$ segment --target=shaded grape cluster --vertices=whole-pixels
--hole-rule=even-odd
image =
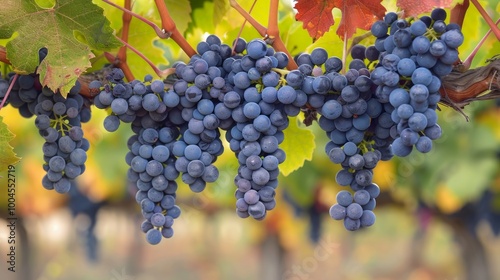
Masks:
[[[51,90],[41,86],[38,76],[34,74],[26,75],[17,75],[11,74],[8,81],[4,80],[0,82],[2,96],[6,94],[8,85],[13,85],[6,103],[19,110],[21,116],[28,118],[35,116],[35,123],[40,135],[45,141],[42,148],[44,161],[43,167],[46,173],[42,180],[42,186],[49,190],[54,190],[59,193],[67,193],[71,187],[71,182],[85,171],[85,164],[89,147],[89,142],[84,136],[81,124],[89,121],[91,116],[89,102],[79,95],[80,85],[78,81],[65,98],[60,92],[55,93]]]

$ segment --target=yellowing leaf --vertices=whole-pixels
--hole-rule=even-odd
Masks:
[[[442,212],[447,213],[453,213],[460,209],[463,206],[464,202],[457,198],[453,192],[445,185],[441,185],[437,187],[436,200],[436,204],[437,206]]]
[[[393,161],[380,161],[374,170],[373,177],[373,182],[375,182],[379,186],[381,190],[387,190],[391,188],[395,183],[397,178],[396,177],[396,173],[395,169],[396,169]]]
[[[286,176],[304,165],[305,160],[312,160],[313,154],[315,147],[315,137],[311,130],[299,127],[298,122],[296,118],[290,118],[290,123],[288,128],[284,132],[284,140],[279,147],[284,150],[286,154],[286,159],[280,166],[280,170],[283,175]]]
[[[59,89],[64,96],[71,88],[77,79],[85,70],[91,66],[89,60],[93,55],[91,48],[97,50],[109,50],[122,45],[114,36],[108,20],[102,14],[102,9],[87,0],[57,0],[52,8],[45,8],[38,6],[35,0],[4,0],[1,5],[0,14],[0,38],[6,39],[12,37],[15,30],[18,35],[7,44],[7,56],[16,72],[22,74],[32,73],[37,69],[42,84],[55,91]],[[48,53],[43,62],[39,63],[38,50],[44,47],[48,49]]]
[[[8,166],[16,164],[21,158],[17,157],[13,150],[13,148],[9,143],[15,136],[7,127],[7,125],[3,123],[3,118],[4,117],[0,116],[0,173],[8,169]]]

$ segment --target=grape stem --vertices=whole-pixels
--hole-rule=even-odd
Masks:
[[[170,34],[170,38],[172,38],[183,51],[190,57],[195,56],[196,52],[189,44],[184,37],[178,30],[174,22],[169,13],[164,0],[155,0],[156,6],[160,15],[162,22],[162,26],[165,31]]]
[[[500,40],[500,30],[488,14],[477,0],[470,0],[479,12],[483,17],[487,23],[488,24],[498,40]]]
[[[131,11],[132,10],[128,7],[123,8],[113,3],[108,0],[103,0],[104,2],[109,4],[121,10],[125,13],[135,17],[152,27],[159,38],[165,39],[172,38],[183,50],[190,57],[196,54],[196,52],[189,44],[178,30],[176,26],[169,13],[164,1],[160,0],[155,0],[156,6],[159,13],[162,21],[162,25],[163,29],[159,27],[151,21]]]
[[[343,42],[343,48],[342,63],[343,67],[342,68],[342,73],[345,74],[346,70],[346,64],[347,58],[348,40],[346,39]],[[347,29],[344,34],[344,38],[348,38],[347,37]]]
[[[459,66],[461,71],[465,71],[465,70],[469,69],[475,56],[484,43],[488,37],[492,32],[492,29],[490,29],[483,37],[481,40],[471,53],[461,65]],[[499,24],[500,22],[500,17],[496,22],[495,24]]]
[[[277,68],[272,68],[272,71],[276,72],[282,76],[283,76],[287,75],[290,71],[288,70]]]
[[[175,68],[173,71],[172,69],[174,68],[169,68],[163,71],[156,67],[156,65],[143,54],[138,50],[120,38],[116,38],[119,40],[127,47],[132,51],[135,53],[145,61],[154,71],[157,75],[164,78],[165,77],[175,72]]]
[[[247,21],[247,19],[245,19],[238,33],[237,37],[234,41],[232,48],[232,53],[234,56],[235,52],[236,45],[238,41],[238,40],[240,37],[245,25],[246,25]],[[250,14],[252,11],[257,1],[258,0],[254,0],[254,1],[248,12]]]
[[[267,34],[270,36],[279,37],[278,16],[278,12],[279,0],[271,0],[270,8],[269,12],[268,23]]]
[[[113,64],[113,65],[122,69],[127,80],[131,81],[134,80],[134,76],[129,67],[126,61],[127,59],[127,45],[129,44],[124,44],[119,50],[117,55],[114,57],[108,53],[105,52],[104,54],[108,61]],[[131,11],[131,0],[126,0],[124,4],[125,8],[124,9],[109,2],[106,2],[116,7],[118,7],[124,12],[122,16],[122,22],[121,39],[120,41],[124,42],[128,42],[128,38],[130,26],[131,18],[132,20],[132,15],[126,11]]]
[[[125,29],[125,23],[126,23],[125,19],[125,15],[129,15],[126,17],[129,19],[128,24],[129,24],[130,21],[132,16],[137,18],[148,25],[153,28],[158,37],[164,39],[169,37],[169,34],[168,34],[154,23],[146,18],[142,16],[131,11],[130,4],[130,0],[127,0],[125,4],[125,8],[120,6],[113,3],[108,0],[104,0],[102,1],[124,12],[123,19],[124,17],[124,25],[122,29],[122,30]]]
[[[364,39],[369,38],[372,36],[371,30],[359,36],[357,36],[353,38],[350,46],[347,52],[350,53],[352,48],[356,45],[357,45],[363,41]]]
[[[0,104],[0,110],[2,109],[5,103],[8,99],[9,96],[16,81],[19,76],[19,74],[15,74],[9,87],[1,103]]]
[[[280,37],[279,33],[278,20],[278,10],[279,0],[271,0],[270,5],[270,9],[267,28],[262,25],[256,21],[253,17],[240,6],[236,0],[230,0],[230,4],[232,8],[239,12],[257,31],[261,36],[265,38],[266,42],[272,45],[275,50],[285,52],[290,59],[287,68],[290,70],[297,69],[298,66],[291,55]]]
[[[7,49],[3,46],[0,46],[0,61],[7,64],[11,64],[7,57],[6,50]]]
[[[255,28],[260,35],[264,37],[265,36],[267,31],[265,27],[259,23],[247,12],[238,4],[236,0],[230,0],[230,6],[240,13],[245,19],[247,21]]]

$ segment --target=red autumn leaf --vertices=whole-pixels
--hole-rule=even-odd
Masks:
[[[355,33],[357,28],[369,30],[373,22],[379,19],[383,19],[386,9],[380,4],[381,0],[296,0],[295,8],[298,12],[295,19],[303,22],[304,29],[307,29],[311,37],[316,39],[322,36],[334,23],[332,12],[333,7],[339,8],[342,12],[342,18],[337,33],[343,40],[346,34],[348,40]]]
[[[413,16],[417,16],[423,13],[430,12],[434,8],[438,7],[445,8],[452,8],[454,0],[417,0],[419,1],[411,0],[398,0],[396,5],[404,11],[406,17]]]
[[[294,8],[297,9],[296,20],[303,22],[303,28],[307,30],[312,38],[316,39],[322,36],[334,23],[333,15],[332,14],[332,10],[334,7],[334,1],[330,0],[296,0]]]
[[[337,30],[337,34],[342,40],[351,38],[356,31],[357,28],[369,30],[374,22],[383,18],[386,11],[385,7],[380,4],[381,0],[335,0],[334,5],[342,11],[342,18],[339,26]]]

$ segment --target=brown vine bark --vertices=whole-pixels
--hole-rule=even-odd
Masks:
[[[458,71],[454,71],[448,75],[442,78],[442,87],[440,92],[442,97],[441,102],[445,105],[457,108],[462,108],[474,101],[485,100],[500,98],[500,58],[497,58],[490,61],[488,65],[469,70],[462,72]]]

